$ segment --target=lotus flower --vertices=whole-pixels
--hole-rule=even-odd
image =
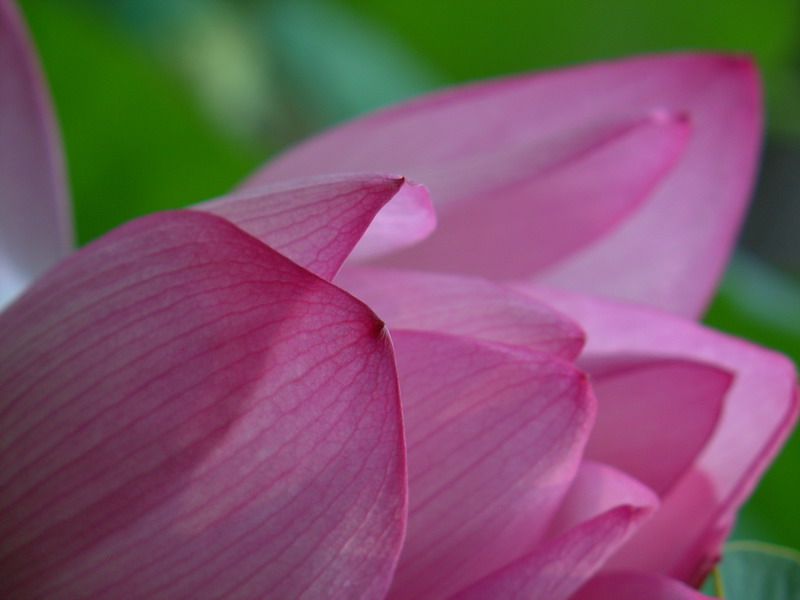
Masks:
[[[389,598],[689,599],[706,597],[692,588],[713,563],[740,505],[788,433],[797,414],[794,368],[786,358],[693,323],[712,290],[741,219],[756,156],[759,102],[753,67],[743,58],[709,55],[645,57],[469,86],[420,99],[341,126],[286,153],[225,198],[132,221],[70,255],[62,177],[47,102],[17,14],[8,0],[0,0],[0,178],[2,182],[2,290],[11,303],[0,316],[0,479],[0,588],[4,597],[24,599]]]

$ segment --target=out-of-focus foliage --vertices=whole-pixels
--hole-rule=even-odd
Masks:
[[[80,240],[85,241],[133,216],[159,209],[181,206],[224,192],[258,162],[279,148],[326,125],[383,104],[442,85],[473,79],[642,52],[691,49],[719,49],[754,54],[765,76],[770,138],[765,167],[745,239],[749,254],[738,255],[707,318],[710,324],[787,352],[800,362],[800,239],[796,232],[800,209],[800,6],[796,0],[673,0],[664,3],[635,0],[547,2],[436,0],[139,0],[21,0],[49,76],[66,141]],[[739,533],[800,548],[800,521],[795,517],[800,490],[800,438],[796,436],[763,482],[742,516]]]
[[[715,578],[707,583],[704,589],[709,593],[719,594],[726,600],[797,600],[800,587],[800,553],[784,548],[763,543],[742,541],[726,545],[723,559]]]
[[[727,330],[788,354],[800,364],[800,281],[746,252],[735,255],[716,297],[705,319],[712,326]],[[800,481],[797,476],[800,463],[800,436],[795,434],[785,446],[779,459],[773,465],[746,506],[736,532],[739,537],[768,540],[794,547],[800,547],[800,527],[797,516],[797,504],[800,497]]]
[[[49,80],[65,142],[74,203],[79,241],[86,242],[114,226],[135,216],[161,209],[180,207],[224,192],[257,162],[256,153],[230,143],[203,118],[184,86],[150,55],[119,31],[119,26],[79,3],[40,0],[23,4]]]
[[[453,80],[462,80],[635,53],[699,48],[722,49],[756,55],[767,80],[773,118],[800,133],[800,89],[793,61],[799,47],[798,24],[800,4],[791,0],[736,0],[645,2],[638,0],[621,0],[562,2],[520,2],[516,0],[499,0],[490,4],[481,2],[408,0],[401,2],[386,0],[345,0],[348,5],[367,15],[413,47]]]

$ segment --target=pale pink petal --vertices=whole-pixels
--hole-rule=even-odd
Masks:
[[[634,572],[615,572],[597,576],[572,597],[571,600],[708,600],[712,598],[676,580],[652,573]]]
[[[568,363],[548,356],[468,338],[429,332],[393,331],[403,401],[409,460],[409,520],[408,533],[389,598],[444,598],[535,547],[573,478],[592,419],[594,406],[583,374]]]
[[[451,600],[566,600],[578,588],[597,572],[607,557],[625,541],[658,505],[657,496],[646,487],[612,468],[598,463],[584,462],[554,524],[560,533],[545,544],[455,595]]]
[[[583,333],[575,323],[547,305],[534,300],[529,296],[488,280],[458,275],[449,275],[424,272],[351,266],[343,269],[336,278],[335,283],[366,302],[391,329],[429,330],[468,336],[550,353],[573,360],[581,350],[583,343]]]
[[[590,375],[599,406],[598,417],[586,450],[587,457],[611,464],[634,476],[663,497],[680,477],[691,467],[713,432],[720,416],[725,396],[732,382],[732,374],[713,366],[688,360],[638,355],[601,354],[585,356],[578,365]]]
[[[733,513],[746,498],[792,428],[798,413],[797,383],[794,365],[781,355],[671,315],[643,307],[566,292],[528,286],[533,296],[549,302],[576,318],[587,331],[587,354],[617,353],[692,360],[708,364],[733,374],[734,378],[725,400],[723,410],[715,431],[690,470],[665,498],[657,516],[611,561],[616,568],[656,571],[690,582],[696,581],[714,560],[732,520]]]
[[[303,269],[217,216],[188,211],[150,216],[128,224],[66,259],[34,285],[0,317],[0,390],[3,431],[0,437],[0,558],[3,598],[197,600],[216,598],[383,598],[399,552],[404,527],[405,483],[403,437],[391,348],[381,322],[361,303]]]
[[[336,168],[348,170],[363,162],[349,162],[353,154],[364,158],[363,164],[395,164],[430,188],[441,218],[439,226],[427,240],[381,262],[396,265],[476,274],[503,279],[526,277],[593,241],[638,207],[678,158],[685,145],[689,127],[684,117],[659,111],[625,120],[582,123],[546,138],[515,139],[516,132],[505,132],[480,144],[471,139],[478,122],[484,135],[489,136],[489,125],[478,114],[468,123],[450,123],[446,126],[460,130],[458,136],[445,131],[437,142],[419,138],[418,129],[434,127],[429,121],[438,116],[446,120],[447,115],[416,114],[412,123],[403,118],[404,129],[414,128],[406,143],[393,139],[392,153],[403,152],[405,156],[387,158],[385,148],[368,154],[359,149],[338,153]],[[362,143],[359,132],[335,135],[329,143],[385,146],[386,136],[401,135],[376,131]],[[285,171],[286,162],[279,159],[276,165],[257,175],[254,182],[294,173]],[[315,164],[302,153],[299,160],[289,154],[289,163],[303,171]],[[517,120],[519,115],[505,114],[504,121]],[[510,124],[497,125],[497,132]]]
[[[407,182],[403,177],[371,174],[309,178],[278,184],[260,186],[199,204],[195,208],[222,216],[302,266],[327,279],[331,279],[359,241],[362,254],[377,254],[417,240],[429,233],[435,225],[435,216],[424,186]],[[368,233],[361,239],[374,217],[374,222]],[[389,207],[381,210],[390,201]]]
[[[507,280],[528,277],[587,245],[614,227],[641,205],[653,188],[675,163],[685,145],[689,127],[683,116],[657,113],[620,125],[570,133],[567,140],[553,140],[533,148],[513,149],[512,155],[471,157],[468,165],[435,165],[443,172],[413,172],[430,187],[442,218],[439,226],[427,240],[382,261],[383,264],[460,272]]]
[[[73,244],[61,155],[50,104],[31,45],[15,5],[11,0],[0,0],[0,306],[8,302],[25,288],[31,281],[65,254]]]
[[[643,302],[690,315],[698,315],[716,284],[738,227],[750,189],[759,142],[760,89],[752,62],[743,57],[707,54],[676,54],[634,58],[475,84],[421,98],[349,123],[298,145],[256,174],[249,184],[320,173],[373,170],[403,173],[429,186],[441,219],[429,249],[445,250],[447,260],[427,253],[407,257],[406,266],[438,266],[486,274],[495,267],[500,276],[522,276],[523,266],[544,267],[559,252],[575,251],[547,271],[546,279],[575,288]],[[681,115],[688,116],[692,134],[676,168],[666,172],[686,133]],[[647,179],[665,175],[642,207],[633,212]],[[571,157],[569,166],[596,162],[594,169],[553,168]],[[606,164],[608,172],[600,172],[603,154],[620,160]],[[539,190],[532,186],[541,174],[551,181]],[[470,223],[460,209],[487,219]],[[516,237],[528,231],[542,234],[542,240]],[[521,257],[500,251],[511,248],[526,248]]]
[[[548,536],[560,535],[603,513],[620,506],[647,508],[649,513],[659,506],[660,502],[656,493],[640,481],[610,465],[584,458],[578,474],[549,526]]]
[[[663,180],[644,207],[618,229],[585,251],[542,274],[541,279],[548,283],[650,305],[691,317],[702,314],[715,288],[733,246],[746,206],[754,178],[760,144],[761,122],[760,88],[755,65],[746,57],[715,55],[676,55],[662,58],[638,58],[611,66],[605,77],[596,70],[585,74],[584,84],[588,87],[595,77],[614,90],[605,97],[616,97],[630,109],[639,104],[657,103],[673,110],[685,110],[691,119],[693,135],[677,169]],[[602,110],[595,95],[588,91],[593,104]]]
[[[436,228],[437,218],[426,187],[422,185],[406,180],[404,185],[386,206],[380,210],[350,255],[355,259],[366,259],[386,254],[397,249],[414,244],[428,237]]]

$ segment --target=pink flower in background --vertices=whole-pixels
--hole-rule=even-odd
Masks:
[[[395,598],[688,599],[705,597],[691,588],[713,564],[737,510],[789,431],[797,413],[794,367],[783,357],[695,324],[730,251],[752,179],[759,133],[759,93],[752,66],[742,58],[708,55],[647,57],[474,85],[420,99],[352,122],[306,142],[269,164],[231,195],[186,210],[154,214],[126,224],[59,262],[67,247],[62,180],[47,107],[15,10],[0,0],[0,179],[2,186],[0,289],[12,302],[0,316],[0,511],[0,588],[8,598]]]

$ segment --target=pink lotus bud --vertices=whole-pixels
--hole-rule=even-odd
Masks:
[[[759,93],[752,64],[738,57],[692,54],[643,57],[467,86],[422,98],[345,124],[286,152],[233,193],[186,210],[159,213],[131,221],[69,256],[60,160],[34,61],[11,0],[0,1],[0,301],[17,297],[0,316],[0,596],[19,600],[340,598],[383,599],[695,600],[706,597],[693,589],[716,559],[736,512],[788,434],[798,411],[794,366],[781,356],[690,321],[704,307],[730,250],[752,182],[759,132]]]

